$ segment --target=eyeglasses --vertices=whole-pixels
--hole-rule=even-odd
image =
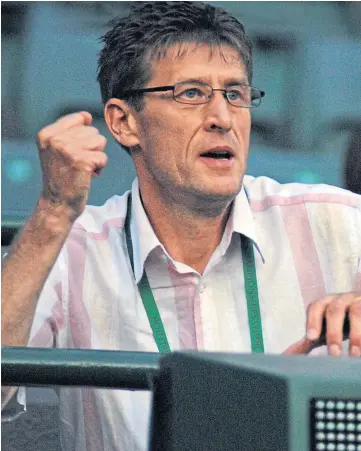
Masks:
[[[173,99],[178,102],[184,104],[196,105],[208,103],[212,98],[214,91],[220,91],[231,105],[242,108],[249,108],[258,107],[261,103],[261,98],[265,97],[265,92],[251,86],[245,84],[233,85],[223,89],[215,89],[207,84],[199,82],[180,82],[172,86],[165,86],[146,88],[134,90],[128,90],[119,94],[118,97],[125,99],[130,96],[143,93],[160,92],[173,91]]]

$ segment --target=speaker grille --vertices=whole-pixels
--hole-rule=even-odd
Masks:
[[[310,451],[361,451],[361,399],[312,398],[310,406],[310,426],[311,436]]]

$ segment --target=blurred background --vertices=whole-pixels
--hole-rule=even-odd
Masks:
[[[345,160],[351,141],[360,143],[361,133],[356,128],[361,122],[361,2],[246,2],[210,2],[231,12],[243,22],[254,43],[254,86],[267,92],[262,105],[253,111],[253,129],[248,174],[256,176],[265,175],[282,182],[325,183],[345,187],[344,170]],[[109,162],[102,177],[93,181],[89,203],[100,205],[113,194],[121,194],[130,187],[135,174],[130,157],[113,141],[105,126],[99,90],[96,80],[97,56],[100,49],[99,37],[107,30],[107,24],[113,17],[128,13],[131,2],[22,2],[2,1],[1,6],[1,42],[2,202],[2,251],[5,251],[16,231],[33,209],[41,186],[41,175],[35,140],[36,132],[62,115],[73,111],[86,110],[92,113],[95,124],[108,139]],[[29,393],[28,413],[20,416],[17,421],[6,421],[17,415],[4,416],[2,449],[48,449],[57,450],[56,397],[45,389],[31,389]]]
[[[254,43],[254,86],[266,91],[266,96],[261,106],[254,110],[252,142],[248,173],[255,176],[267,175],[281,182],[327,183],[344,187],[343,169],[345,156],[351,137],[352,131],[361,120],[361,2],[241,2],[209,2],[227,9],[243,22]],[[105,126],[99,90],[96,80],[97,55],[100,49],[99,37],[105,32],[107,23],[115,16],[127,13],[132,2],[18,2],[4,1],[1,6],[2,12],[2,87],[2,225],[7,228],[22,223],[34,206],[41,184],[41,175],[35,141],[36,132],[65,113],[86,109],[94,115],[96,125],[108,139],[107,152],[110,160],[102,178],[93,182],[89,203],[101,204],[113,194],[121,194],[129,188],[134,175],[131,159],[112,139]]]

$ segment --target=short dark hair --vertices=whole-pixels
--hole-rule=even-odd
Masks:
[[[115,19],[111,22],[112,28],[101,39],[105,45],[99,55],[98,68],[98,80],[100,85],[102,100],[104,104],[112,97],[118,97],[121,92],[131,89],[142,89],[151,79],[150,62],[154,59],[160,59],[165,56],[167,50],[173,45],[188,42],[194,42],[211,46],[228,45],[237,50],[246,68],[248,83],[252,84],[252,48],[243,26],[237,19],[222,9],[201,2],[174,1],[176,2],[134,2],[131,13],[127,16]],[[135,96],[127,99],[128,103],[140,112],[143,104],[142,96]]]

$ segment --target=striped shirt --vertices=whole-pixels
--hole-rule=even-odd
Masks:
[[[43,289],[34,319],[29,346],[158,352],[137,286],[145,268],[172,351],[190,349],[246,353],[251,350],[240,243],[241,233],[255,243],[255,255],[265,353],[280,353],[305,335],[306,307],[311,302],[331,293],[361,290],[361,197],[341,189],[323,185],[280,184],[266,177],[254,178],[246,175],[243,189],[236,198],[223,237],[202,275],[186,265],[173,260],[156,237],[140,201],[138,182],[134,181],[132,188],[131,232],[133,241],[135,278],[129,261],[124,233],[128,193],[112,197],[101,207],[89,206],[76,222]],[[75,389],[61,388],[60,393],[60,411],[63,449],[69,451],[133,451],[146,449],[151,399],[151,393],[109,390]]]

